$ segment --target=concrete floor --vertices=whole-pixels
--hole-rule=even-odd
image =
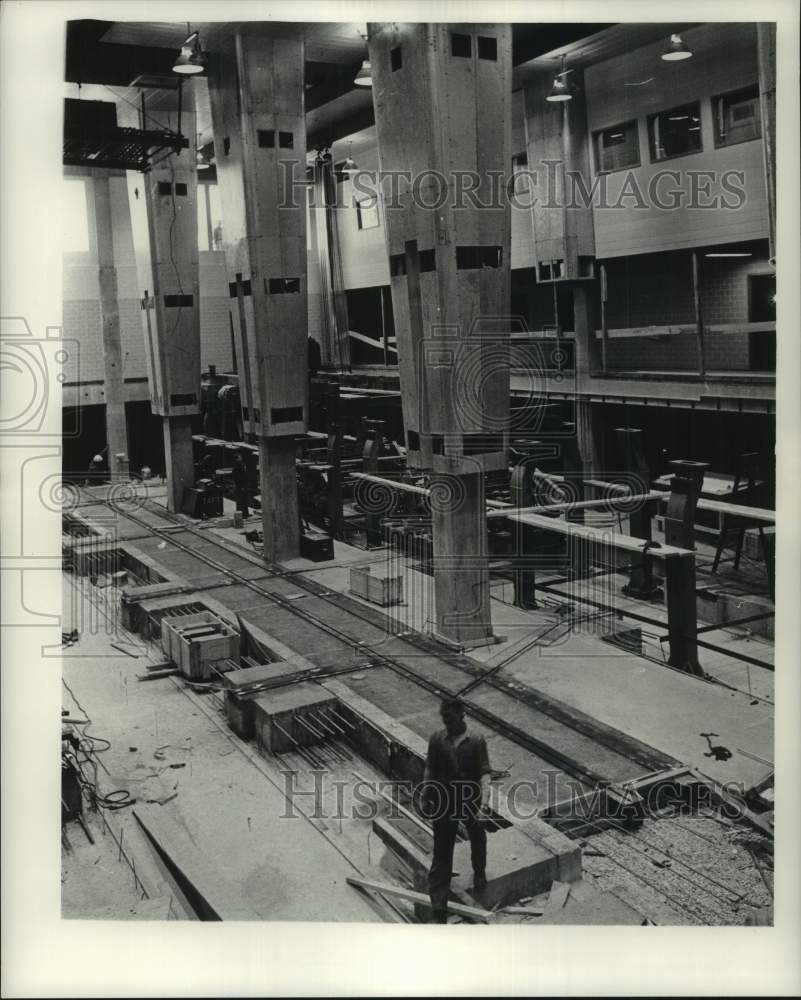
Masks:
[[[142,802],[178,795],[153,809],[163,810],[213,862],[207,875],[256,919],[334,919],[346,921],[392,919],[344,882],[346,875],[361,872],[384,881],[404,882],[409,875],[371,833],[369,823],[281,818],[286,806],[285,782],[276,762],[255,756],[229,732],[215,697],[189,692],[173,679],[144,683],[135,680],[147,663],[162,660],[160,651],[125,633],[118,637],[138,648],[137,659],[111,649],[106,619],[114,620],[119,593],[114,588],[76,587],[76,579],[65,575],[65,629],[75,624],[82,632],[80,643],[66,652],[64,678],[96,723],[92,731],[111,740],[112,748],[102,756],[112,775],[109,787],[126,787]],[[552,697],[721,781],[756,782],[773,766],[772,674],[757,668],[753,689],[763,700],[693,677],[612,647],[601,639],[606,630],[597,617],[563,626],[555,608],[558,595],[547,595],[552,604],[528,612],[509,604],[509,586],[500,580],[493,585],[493,620],[500,644],[474,650],[473,660],[490,668],[503,662],[500,678]],[[411,629],[424,632],[431,617],[432,579],[407,558],[380,548],[369,552],[336,542],[334,563],[320,565],[298,558],[285,566],[333,591],[349,593],[350,566],[367,564],[403,576],[406,603],[387,610],[391,633]],[[623,578],[610,575],[591,582],[591,596],[603,601],[610,592],[655,618],[665,617],[659,606],[627,601],[618,591]],[[65,912],[91,911],[99,904],[89,879],[86,899],[81,899],[80,879],[72,879]],[[742,664],[716,653],[717,663],[701,662],[726,683],[742,683]],[[208,523],[197,526],[256,556],[240,530]],[[405,723],[425,735],[434,725],[427,706],[421,706],[420,718],[407,712]],[[712,743],[730,748],[732,757],[720,762],[709,756],[704,732],[716,733]],[[745,649],[756,644],[745,637],[714,632],[715,642]],[[350,778],[349,766],[331,767],[331,777]],[[369,777],[381,777],[360,759],[355,768]],[[479,700],[501,695],[486,687],[475,692]],[[131,911],[130,900],[120,894],[120,917]],[[766,659],[771,645],[759,641],[757,656]],[[296,777],[302,791],[310,791],[308,775]],[[379,671],[373,667],[366,676],[377,683]],[[548,629],[544,645],[531,642]],[[128,809],[120,822],[136,823]],[[65,691],[65,707],[73,707]]]
[[[90,733],[108,739],[112,746],[101,758],[111,774],[106,788],[126,788],[139,800],[158,799],[177,790],[177,798],[156,807],[178,824],[207,856],[218,861],[217,871],[207,871],[208,884],[224,886],[227,894],[239,897],[255,919],[369,921],[382,919],[365,897],[345,883],[345,876],[360,873],[342,854],[336,825],[328,829],[325,837],[305,817],[284,818],[286,800],[278,772],[269,779],[236,748],[234,739],[205,695],[203,707],[188,700],[186,694],[168,679],[142,683],[135,678],[146,671],[145,663],[162,660],[156,648],[146,649],[135,659],[110,648],[108,634],[86,630],[86,616],[75,625],[82,629],[81,639],[64,660],[63,677],[93,721]],[[65,576],[65,631],[72,627],[76,606],[70,597],[75,580]],[[91,909],[95,897],[88,891],[85,901],[70,897],[69,912]],[[129,809],[117,812],[122,826],[136,823]],[[139,642],[120,628],[114,641]],[[65,689],[63,705],[73,711],[78,709]],[[120,884],[131,874],[121,865]],[[300,800],[299,809],[308,809],[307,799]],[[165,759],[153,757],[160,747]]]
[[[711,675],[741,689],[733,691],[614,648],[602,640],[602,619],[593,619],[548,634],[549,646],[530,646],[532,635],[556,624],[559,620],[551,610],[526,611],[497,598],[494,588],[492,605],[493,625],[501,644],[471,650],[470,657],[490,667],[508,659],[500,674],[557,699],[694,767],[716,780],[753,784],[773,768],[774,746],[773,673],[720,654],[699,650],[700,663]],[[334,591],[348,594],[351,564],[370,565],[380,571],[403,574],[405,604],[384,609],[398,627],[425,631],[431,619],[433,580],[406,557],[382,548],[367,552],[336,541],[334,564],[319,565],[300,558],[285,564]],[[587,595],[667,621],[662,606],[632,600],[619,593],[624,576],[605,576]],[[772,642],[714,631],[714,642],[762,659],[772,659]],[[721,762],[706,756],[710,746],[701,733],[715,733],[713,744],[727,746],[733,756]],[[219,533],[242,545],[242,535],[225,528]],[[758,701],[748,693],[746,674],[751,676],[751,692],[764,700]],[[502,595],[508,599],[508,585]]]

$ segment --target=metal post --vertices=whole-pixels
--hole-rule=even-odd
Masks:
[[[601,359],[602,373],[606,374],[608,365],[608,327],[607,308],[608,288],[606,264],[602,262],[599,269],[600,277],[600,292],[601,324],[602,342]],[[594,330],[592,334],[594,337]]]
[[[701,377],[705,377],[705,357],[703,323],[700,286],[700,272],[698,252],[693,249],[692,256],[693,290],[694,302],[696,335],[698,366],[698,373]]]

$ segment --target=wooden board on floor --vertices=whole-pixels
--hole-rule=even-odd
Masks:
[[[371,890],[387,896],[393,896],[422,905],[430,910],[430,898],[425,894],[397,886],[356,877],[346,877],[347,884],[360,888]],[[456,903],[448,902],[448,912],[474,920],[487,923],[493,914],[488,911]]]

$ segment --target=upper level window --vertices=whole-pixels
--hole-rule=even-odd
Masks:
[[[366,198],[356,202],[358,228],[361,230],[375,228],[379,226],[379,218],[376,198]]]
[[[714,130],[716,147],[727,146],[761,137],[761,119],[758,86],[754,85],[712,99],[712,107],[715,126]]]
[[[650,116],[648,120],[651,159],[655,162],[696,152],[702,150],[700,115],[700,103],[694,103],[682,106]]]
[[[607,172],[640,165],[638,129],[636,121],[631,121],[623,124],[604,129],[595,133],[595,147],[596,163],[598,172]]]

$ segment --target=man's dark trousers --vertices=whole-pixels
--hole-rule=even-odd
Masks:
[[[453,856],[459,821],[451,816],[434,819],[433,824],[434,846],[433,859],[428,879],[428,885],[432,908],[435,915],[446,913],[450,886],[453,861]],[[470,839],[472,866],[475,876],[484,876],[486,866],[487,840],[485,827],[479,819],[473,817],[462,820]]]

